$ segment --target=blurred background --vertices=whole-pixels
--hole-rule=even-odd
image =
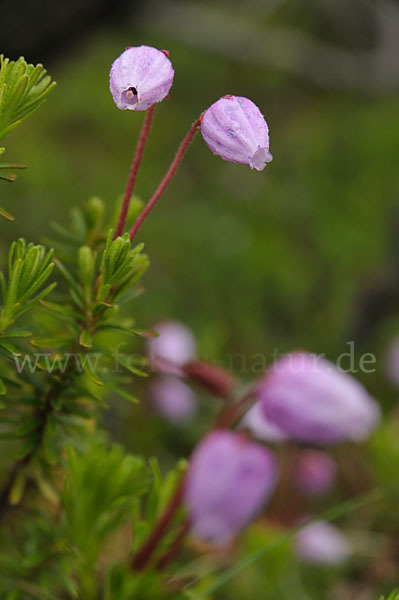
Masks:
[[[376,356],[374,372],[355,374],[380,401],[387,418],[367,449],[367,468],[374,483],[398,488],[397,385],[386,358],[399,333],[399,187],[397,162],[399,125],[399,6],[392,0],[151,0],[147,2],[100,0],[71,0],[67,3],[1,0],[0,51],[14,60],[22,53],[29,62],[42,62],[58,84],[46,107],[6,140],[6,160],[29,165],[14,185],[1,185],[2,204],[17,217],[13,224],[1,222],[0,253],[3,265],[8,245],[16,236],[38,241],[51,232],[51,221],[67,223],[72,206],[84,204],[91,195],[101,196],[111,215],[124,188],[143,114],[117,110],[108,89],[109,66],[126,46],[145,44],[168,50],[176,72],[170,100],[159,105],[135,192],[144,200],[152,194],[189,126],[204,108],[226,93],[248,96],[261,108],[269,125],[273,162],[261,173],[214,158],[199,135],[174,181],[140,234],[152,263],[145,280],[146,292],[137,302],[134,317],[141,328],[168,319],[183,321],[196,335],[199,356],[231,368],[246,382],[257,376],[274,355],[299,348],[324,354],[332,360],[353,348],[355,368],[364,352]],[[265,564],[258,564],[217,594],[217,598],[373,600],[398,582],[398,512],[389,504],[349,522],[360,552],[349,567],[317,569],[298,565],[287,550],[278,552]],[[156,452],[167,464],[188,451],[207,427],[214,408],[210,400],[202,397],[198,417],[191,427],[178,428],[153,417],[144,400],[139,408],[112,403],[105,421],[116,437],[133,450],[149,455]],[[260,526],[247,535],[245,543],[254,548],[265,534]],[[340,449],[343,460],[356,465],[357,448]],[[148,387],[142,384],[136,395],[145,400]]]

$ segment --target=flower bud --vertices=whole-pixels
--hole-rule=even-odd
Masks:
[[[178,375],[182,375],[182,366],[195,357],[196,349],[196,344],[195,339],[190,329],[180,322],[170,321],[165,321],[155,326],[154,329],[160,336],[152,338],[148,341],[147,349],[150,360],[155,369],[168,373]]]
[[[295,483],[297,488],[304,494],[308,496],[318,496],[328,491],[332,486],[334,482],[336,471],[336,463],[329,455],[324,452],[310,449],[302,451],[299,457],[295,477]]]
[[[274,363],[258,387],[258,393],[265,415],[292,438],[302,442],[320,444],[331,444],[346,440],[360,441],[365,439],[378,424],[380,417],[379,407],[362,385],[349,375],[341,372],[331,363],[315,355],[300,352],[287,355]]]
[[[267,419],[263,410],[260,402],[256,402],[245,415],[239,424],[239,428],[248,430],[252,435],[253,437],[270,442],[278,442],[286,440],[287,438],[286,434],[276,425],[274,423]]]
[[[188,508],[189,518],[195,535],[200,539],[216,543],[225,543],[254,517],[275,487],[276,477],[276,466],[274,457],[267,449],[235,433],[227,431],[217,430],[205,437],[194,452],[189,465],[185,487],[185,501]]]
[[[295,541],[295,551],[298,557],[304,562],[323,565],[337,565],[346,561],[349,557],[351,553],[351,547],[346,537],[334,526],[324,521],[317,521],[303,528],[297,535]]]
[[[177,425],[182,425],[187,423],[192,420],[196,412],[197,407],[195,397],[191,389],[184,383],[178,379],[172,376],[166,376],[153,383],[150,389],[150,396],[155,410],[165,419],[171,423]]]
[[[223,368],[208,362],[194,360],[196,361],[191,361],[184,366],[183,371],[186,376],[194,382],[198,384],[211,394],[226,400],[230,397],[235,385],[235,379],[227,370]]]
[[[148,46],[128,47],[114,62],[110,71],[110,90],[117,107],[122,110],[133,110],[142,111],[146,110],[156,103],[162,101],[168,94],[173,82],[174,72],[171,62],[164,52]]]
[[[257,106],[247,98],[227,95],[210,106],[204,113],[201,126],[201,132],[206,143],[213,153],[230,162],[246,164],[259,171],[263,170],[267,163],[271,162],[273,157],[269,152],[269,140],[268,127],[264,118]]]

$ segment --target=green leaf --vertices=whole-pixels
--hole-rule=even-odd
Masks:
[[[132,363],[131,357],[127,358],[123,356],[116,353],[115,354],[107,348],[103,346],[98,346],[98,350],[128,371],[138,376],[143,377],[148,377],[148,373],[136,368]]]
[[[114,331],[123,334],[135,337],[151,338],[159,336],[156,332],[153,332],[145,330],[137,329],[133,329],[129,327],[125,327],[122,325],[111,323],[106,322],[98,327],[98,331]]]
[[[13,216],[7,210],[0,206],[0,215],[4,218],[9,221],[13,221],[15,220]],[[13,180],[11,175],[8,178],[4,176],[0,176],[0,178],[10,181],[13,181],[15,178],[15,176]]]
[[[110,381],[106,381],[106,384],[109,389],[117,394],[126,400],[134,404],[138,404],[139,400],[135,397],[122,388],[121,387],[109,382]]]
[[[15,338],[26,338],[31,336],[32,332],[28,330],[22,329],[18,330],[14,330],[8,331],[2,335],[0,336],[2,339]]]
[[[44,348],[56,348],[71,347],[74,342],[73,338],[67,338],[49,337],[51,338],[32,339],[30,343],[35,347]]]
[[[54,262],[58,269],[65,279],[66,281],[75,293],[78,299],[79,299],[81,303],[83,299],[80,287],[79,287],[78,283],[74,277],[65,266],[65,265],[57,259],[55,259]]]
[[[41,299],[40,304],[49,311],[57,314],[58,315],[62,315],[72,321],[79,320],[83,318],[79,313],[68,306],[65,306],[61,304]]]
[[[12,506],[15,506],[19,504],[24,494],[25,489],[27,481],[26,474],[24,470],[20,470],[17,475],[15,479],[14,483],[11,489],[9,497],[9,501]]]
[[[16,317],[20,316],[22,314],[28,310],[36,304],[42,299],[53,291],[57,285],[56,281],[48,286],[23,306],[16,311]]]
[[[87,330],[83,329],[80,335],[79,340],[80,345],[86,348],[91,348],[93,345],[93,337],[91,333]]]
[[[102,387],[104,384],[98,377],[90,362],[86,360],[83,366],[84,371],[90,380],[98,386]]]
[[[79,249],[79,253],[78,257],[80,277],[81,281],[84,286],[90,287],[92,284],[94,276],[95,259],[95,255],[92,251],[88,246],[84,246]]]

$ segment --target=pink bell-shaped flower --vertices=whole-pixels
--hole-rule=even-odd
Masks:
[[[272,365],[258,386],[258,396],[266,417],[286,433],[290,438],[303,442],[327,445],[347,440],[361,441],[366,439],[377,426],[380,419],[380,408],[363,386],[351,376],[338,370],[335,365],[318,356],[302,352],[296,352],[287,355]]]
[[[174,72],[171,62],[167,56],[167,53],[148,46],[128,47],[113,63],[110,72],[110,89],[115,103],[120,110],[133,110],[142,111],[146,110],[156,103],[161,102],[168,94],[173,82]]]
[[[228,95],[221,98],[209,107],[204,113],[201,125],[201,132],[206,143],[213,153],[221,157],[226,161],[245,164],[256,170],[261,171],[265,168],[266,164],[272,161],[272,156],[269,151],[269,136],[267,124],[258,107],[249,99],[242,97]]]
[[[216,543],[226,543],[254,517],[273,490],[276,482],[276,462],[270,451],[238,434],[229,431],[217,430],[206,436],[195,450],[189,465],[185,487],[185,501],[188,509],[189,517],[195,535],[200,539]]]

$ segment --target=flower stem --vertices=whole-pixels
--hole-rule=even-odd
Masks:
[[[155,526],[150,535],[134,556],[131,562],[131,568],[138,571],[144,569],[158,547],[183,500],[186,475],[184,474],[175,491],[168,506]],[[255,388],[251,388],[241,399],[238,403],[227,408],[223,406],[221,413],[217,419],[214,428],[219,429],[226,429],[230,427],[237,421],[248,406],[253,401],[255,393]],[[169,563],[175,559],[179,552],[190,526],[190,522],[187,518],[180,526],[177,536],[169,549],[159,560],[156,566],[157,570],[163,570]]]
[[[155,526],[151,534],[144,544],[141,547],[133,558],[131,565],[133,570],[139,571],[143,569],[151,558],[160,541],[164,536],[168,528],[181,504],[182,498],[183,498],[185,477],[183,476],[175,491],[167,508]]]
[[[154,194],[138,217],[130,232],[130,240],[132,241],[146,218],[158,201],[166,189],[176,172],[186,152],[188,147],[192,141],[200,126],[202,121],[202,114],[192,125],[189,131],[179,147],[173,160],[166,174]]]
[[[215,429],[227,429],[231,427],[236,424],[246,411],[253,403],[255,399],[256,395],[256,387],[251,387],[238,402],[232,405],[229,405],[222,409],[221,413],[216,420]]]
[[[190,528],[190,523],[187,518],[180,526],[176,537],[169,549],[163,554],[156,565],[156,569],[160,571],[164,570],[168,565],[176,559],[180,551],[185,540],[187,534]]]
[[[122,234],[124,229],[130,203],[139,169],[147,140],[151,127],[153,119],[155,107],[155,104],[147,110],[140,134],[138,140],[134,156],[132,162],[125,192],[118,224],[115,232],[114,239]]]

